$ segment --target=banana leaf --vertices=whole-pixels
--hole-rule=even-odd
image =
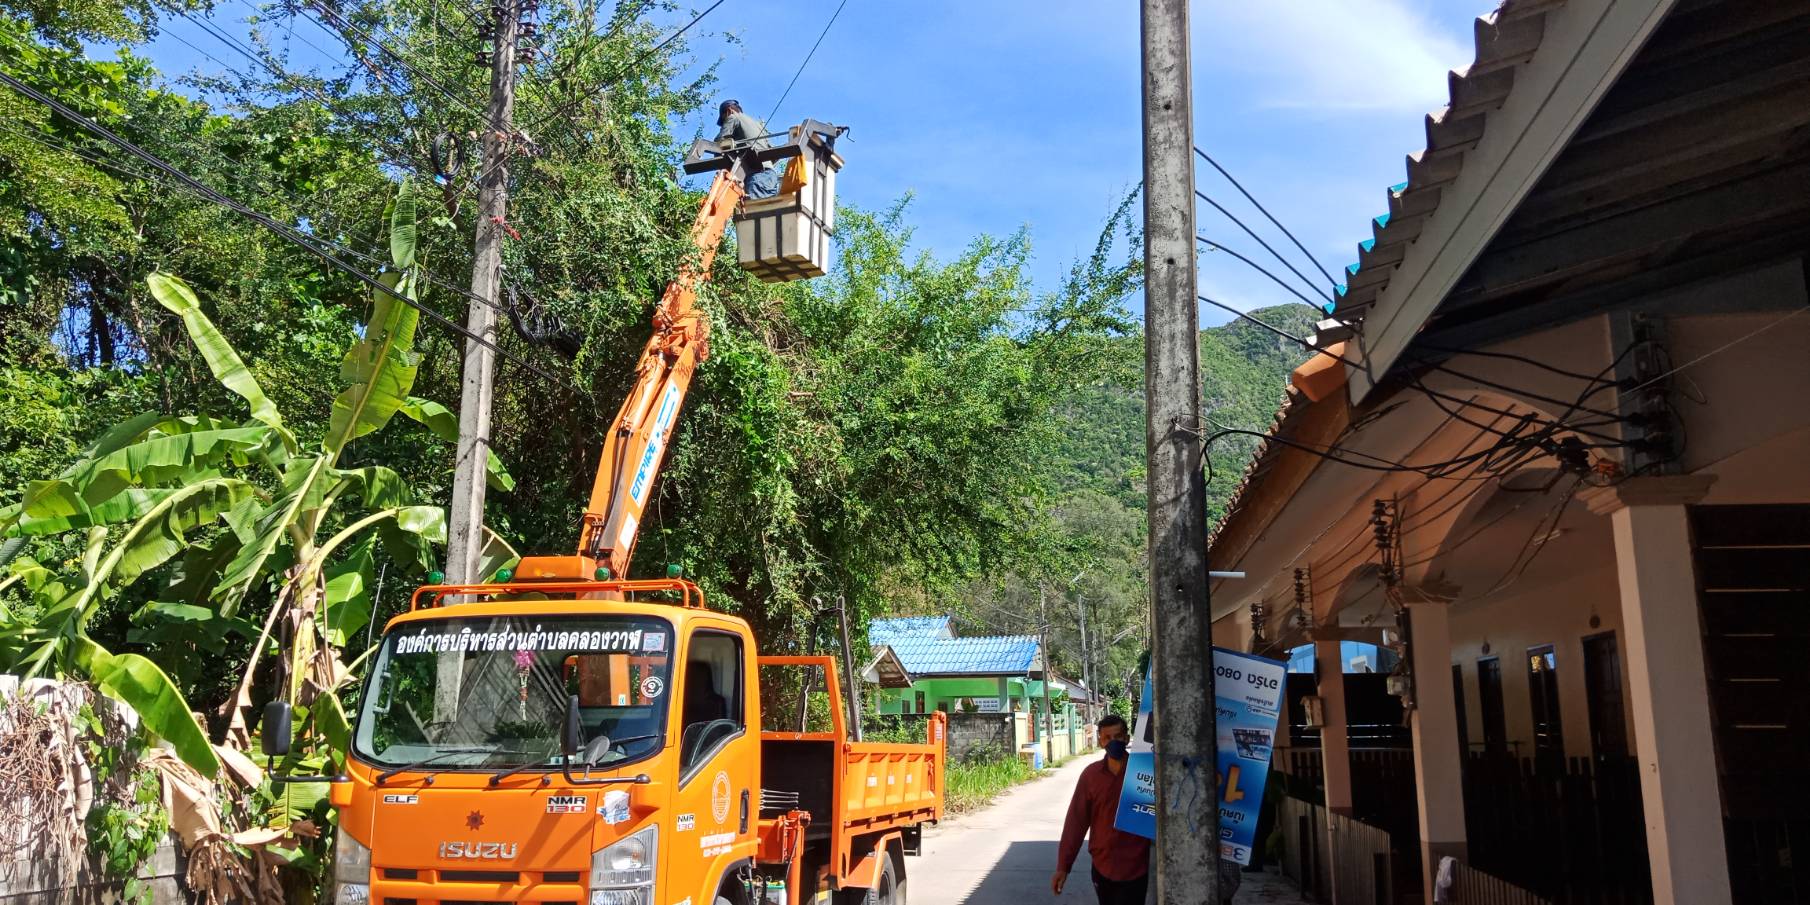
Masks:
[[[202,311],[198,299],[186,283],[172,275],[157,272],[150,275],[147,280],[151,293],[162,306],[181,317],[191,338],[217,380],[228,389],[245,399],[250,406],[252,417],[282,434],[292,448],[295,443],[274,403],[265,395],[257,381],[229,343]]]
[[[101,524],[112,524],[137,519],[159,500],[155,485],[183,485],[217,475],[216,466],[258,449],[270,431],[261,427],[216,429],[169,435],[159,434],[114,449],[98,457],[76,463],[57,479],[29,482],[21,502],[18,520],[9,533],[49,534]]]
[[[87,642],[81,656],[89,676],[102,692],[130,706],[138,713],[147,729],[168,741],[182,760],[205,776],[216,776],[220,765],[203,728],[196,720],[185,699],[170,678],[153,662],[137,654],[114,655],[92,642]]]
[[[405,178],[391,209],[390,224],[390,243],[393,266],[399,270],[406,270],[414,266],[416,262],[418,231],[415,200],[410,191],[409,181]]]
[[[415,379],[420,357],[411,349],[418,320],[418,311],[402,299],[414,299],[415,283],[412,273],[391,271],[377,278],[392,291],[374,291],[373,313],[362,340],[349,350],[342,362],[341,377],[349,384],[333,401],[328,431],[322,449],[334,457],[352,440],[381,428],[406,401]]]
[[[374,562],[373,552],[374,538],[368,537],[352,548],[349,555],[325,571],[325,604],[328,643],[336,647],[345,647],[371,620]]]
[[[410,397],[398,412],[426,427],[429,431],[441,439],[456,444],[459,440],[459,428],[457,416],[440,403],[419,397]],[[506,469],[500,457],[492,450],[487,449],[486,481],[489,488],[504,491],[513,490],[516,482]]]
[[[409,490],[394,470],[384,466],[367,466],[356,469],[336,469],[333,473],[345,482],[344,489],[358,494],[367,508],[374,509],[396,508],[408,502]]]
[[[379,526],[378,535],[386,551],[394,561],[409,567],[410,573],[421,574],[433,570],[439,560],[434,547],[444,545],[447,537],[445,510],[430,506],[417,506],[401,509],[396,519],[386,521]]]
[[[212,594],[222,616],[235,616],[244,598],[268,573],[273,554],[301,515],[325,497],[322,477],[328,473],[328,456],[316,456],[302,469],[300,460],[284,477],[285,493],[263,509],[256,518],[254,536],[243,545],[224,571]]]

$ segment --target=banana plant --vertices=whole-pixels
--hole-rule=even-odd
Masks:
[[[430,570],[447,531],[444,510],[417,500],[393,469],[380,465],[340,468],[339,459],[352,441],[383,429],[399,412],[440,436],[457,428],[442,405],[410,396],[419,359],[414,347],[419,270],[415,247],[415,210],[405,186],[391,210],[391,267],[379,276],[364,332],[343,358],[329,422],[317,443],[298,436],[182,279],[158,272],[147,278],[151,295],[180,321],[216,380],[246,403],[250,417],[240,421],[211,415],[142,415],[113,426],[57,477],[29,483],[20,502],[0,510],[0,535],[12,538],[85,531],[87,552],[76,575],[60,576],[26,557],[14,559],[0,585],[23,584],[33,604],[16,612],[0,607],[0,667],[10,671],[81,675],[143,713],[150,729],[172,742],[186,762],[211,775],[218,763],[171,677],[143,656],[107,652],[86,635],[96,609],[154,570],[164,579],[134,621],[168,620],[231,627],[246,635],[255,634],[239,613],[256,594],[271,600],[235,692],[222,708],[232,738],[245,742],[252,675],[264,656],[280,651],[282,695],[298,708],[318,714],[342,712],[334,693],[347,673],[338,655],[370,617],[378,551],[414,575]],[[485,574],[512,564],[513,550],[493,537]],[[489,483],[507,490],[514,482],[494,455],[489,463]]]

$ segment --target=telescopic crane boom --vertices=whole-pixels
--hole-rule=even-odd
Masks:
[[[696,303],[697,289],[707,277],[728,224],[743,204],[745,175],[765,164],[804,156],[799,165],[808,165],[813,147],[828,152],[845,128],[809,120],[791,130],[788,142],[761,149],[750,142],[724,147],[705,141],[695,142],[685,160],[686,173],[717,171],[692,226],[691,237],[697,256],[683,264],[664,292],[653,314],[653,332],[637,364],[635,381],[605,439],[591,492],[582,520],[577,555],[524,557],[518,569],[519,579],[626,579],[642,517],[672,439],[675,424],[697,367],[708,357],[709,322]]]

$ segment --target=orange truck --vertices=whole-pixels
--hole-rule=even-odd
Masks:
[[[864,743],[847,721],[840,680],[858,681],[829,657],[762,657],[747,621],[708,608],[704,593],[670,566],[665,580],[626,580],[638,524],[694,370],[707,354],[708,325],[694,298],[730,216],[745,217],[742,181],[757,166],[786,165],[785,192],[757,203],[765,226],[825,228],[840,128],[808,120],[779,143],[723,147],[699,143],[686,158],[688,171],[717,171],[693,230],[699,258],[681,269],[661,300],[635,382],[605,444],[576,555],[530,557],[480,583],[433,583],[416,591],[410,611],[390,621],[362,686],[344,770],[329,786],[338,821],[331,898],[340,905],[521,902],[560,905],[781,905],[906,902],[906,855],[917,853],[920,828],[943,814],[944,719],[931,715],[923,744]],[[289,712],[277,701],[265,714],[266,754],[287,753]],[[811,273],[812,261],[757,260],[762,273]],[[791,239],[769,239],[767,257],[785,257]],[[798,702],[792,714],[763,699]]]

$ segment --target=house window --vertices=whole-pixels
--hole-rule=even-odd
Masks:
[[[926,692],[920,690],[915,692],[916,713],[927,713],[926,704]]]
[[[1535,756],[1543,761],[1554,760],[1562,761],[1564,753],[1559,705],[1559,692],[1555,653],[1552,645],[1543,645],[1527,649],[1530,702],[1534,736]]]

